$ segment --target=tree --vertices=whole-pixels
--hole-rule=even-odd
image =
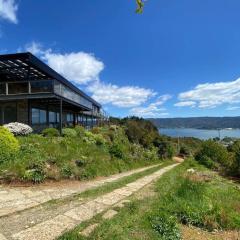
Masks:
[[[196,160],[198,160],[202,164],[215,166],[220,165],[223,167],[228,167],[229,165],[229,155],[227,149],[219,143],[212,140],[208,140],[204,142],[203,141],[201,148],[197,153],[196,156]],[[211,161],[212,161],[211,164],[209,164],[210,162]],[[207,162],[208,164],[205,163]]]

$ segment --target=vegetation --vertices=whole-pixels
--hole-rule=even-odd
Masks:
[[[151,142],[147,143],[147,131],[137,139],[132,139],[130,133],[125,126],[119,126],[113,125],[109,127],[93,128],[92,131],[87,131],[81,127],[63,129],[63,135],[60,136],[58,130],[53,128],[46,129],[40,134],[32,134],[28,136],[20,136],[16,139],[8,132],[15,142],[19,141],[20,147],[20,151],[14,151],[13,155],[7,155],[4,162],[0,163],[0,175],[2,180],[9,181],[31,181],[35,183],[41,182],[47,179],[51,179],[58,180],[63,178],[76,179],[89,179],[98,176],[104,176],[159,162],[159,157],[157,149]],[[138,131],[142,130],[140,125]]]
[[[201,146],[195,157],[197,161],[202,164],[211,169],[218,170],[224,174],[236,177],[240,177],[240,140],[235,141],[227,147],[224,146],[219,142],[212,140],[208,140],[203,142],[202,142]]]
[[[235,184],[228,181],[222,178],[198,164],[194,161],[189,159],[181,165],[164,175],[155,185],[155,194],[141,199],[132,196],[132,202],[127,204],[125,208],[118,209],[119,213],[111,220],[102,220],[101,216],[97,216],[88,223],[84,223],[79,226],[73,231],[62,236],[60,240],[95,239],[109,240],[112,239],[129,239],[164,240],[181,239],[181,224],[192,225],[210,231],[235,229],[240,231],[240,213],[239,209],[240,197],[240,191]],[[83,237],[78,233],[89,224],[94,222],[99,222],[101,223],[89,237]],[[194,172],[187,171],[193,168]]]
[[[7,129],[3,127],[0,127],[0,164],[12,158],[19,150],[19,145],[18,141],[11,132]]]
[[[42,135],[46,137],[56,137],[60,136],[60,134],[58,130],[54,128],[47,128],[42,131]]]

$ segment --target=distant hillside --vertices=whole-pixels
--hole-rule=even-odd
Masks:
[[[152,122],[159,128],[188,128],[207,129],[228,128],[240,128],[240,117],[193,117],[189,118],[164,118],[148,119]]]

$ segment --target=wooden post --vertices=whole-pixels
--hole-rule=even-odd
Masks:
[[[59,116],[59,129],[61,136],[62,134],[62,99],[60,99],[60,103]]]

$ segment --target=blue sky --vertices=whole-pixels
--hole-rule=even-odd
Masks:
[[[18,51],[31,51],[52,67],[101,103],[110,115],[121,116],[136,115],[146,117],[177,117],[200,116],[233,116],[240,115],[240,42],[240,20],[239,16],[240,4],[239,0],[228,1],[224,0],[148,0],[145,5],[144,13],[140,15],[134,13],[135,7],[135,0],[90,0],[62,0],[61,2],[54,0],[28,1],[24,0],[0,0],[0,53],[12,53]]]

